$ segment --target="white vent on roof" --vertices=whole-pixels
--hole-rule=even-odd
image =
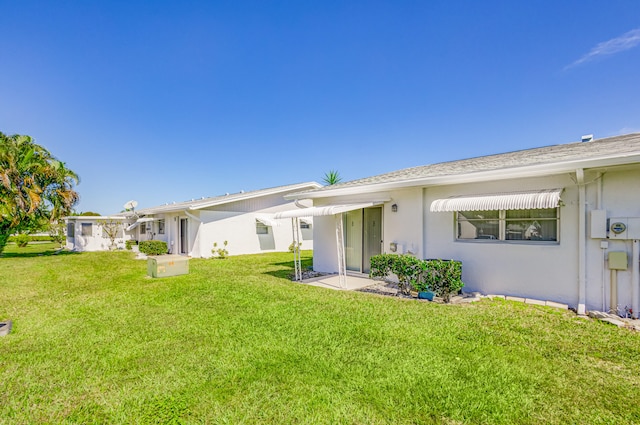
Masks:
[[[594,136],[592,135],[594,134],[590,134],[588,135],[584,135],[581,137],[581,141],[584,142],[589,142],[593,141]]]

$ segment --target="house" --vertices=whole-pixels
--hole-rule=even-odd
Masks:
[[[126,227],[133,223],[136,219],[120,215],[115,215],[111,216],[73,216],[65,217],[66,225],[66,248],[75,251],[96,251],[109,250],[112,244],[109,234],[108,228],[112,227],[114,231],[113,236],[115,236],[114,242],[115,248],[120,249],[125,248],[125,241],[129,239],[135,239],[135,233],[125,231]]]
[[[224,241],[229,242],[226,247],[230,255],[249,254],[266,252],[287,251],[296,235],[300,241],[302,249],[313,249],[313,221],[309,219],[299,221],[294,230],[291,220],[275,220],[272,215],[279,211],[297,208],[296,202],[285,200],[284,196],[292,193],[320,188],[322,186],[315,182],[309,182],[259,190],[191,200],[184,202],[167,204],[116,215],[123,223],[122,238],[117,240],[123,245],[126,239],[145,240],[161,240],[167,242],[169,253],[208,258],[211,257],[215,242],[218,248],[224,248]],[[69,239],[68,247],[77,250],[93,250],[106,249],[103,233],[95,229],[89,230],[90,217],[69,217],[68,222],[75,222],[75,236]],[[101,218],[95,217],[95,223]]]
[[[421,257],[462,260],[465,289],[486,294],[499,294],[566,303],[578,311],[615,309],[622,313],[631,309],[637,315],[639,302],[640,176],[640,133],[595,140],[587,136],[584,141],[410,168],[290,195],[289,199],[313,201],[313,208],[279,213],[280,217],[314,215],[314,270],[322,272],[368,273],[370,256],[382,253],[410,253]]]

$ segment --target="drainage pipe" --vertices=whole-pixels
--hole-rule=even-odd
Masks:
[[[617,290],[617,269],[611,269],[610,288],[610,313],[618,315]]]
[[[578,185],[578,201],[579,205],[578,230],[578,305],[577,312],[580,316],[586,314],[586,192],[584,178],[584,170],[580,168],[576,170],[576,177]]]
[[[631,280],[632,286],[631,292],[632,298],[632,316],[634,319],[639,317],[638,313],[640,309],[640,263],[639,264],[640,256],[640,242],[637,238],[633,240],[632,255],[632,276]]]

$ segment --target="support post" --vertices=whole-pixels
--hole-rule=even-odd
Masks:
[[[344,242],[343,225],[343,213],[335,214],[336,228],[336,235],[337,251],[338,261],[339,283],[341,288],[346,288],[346,262]]]

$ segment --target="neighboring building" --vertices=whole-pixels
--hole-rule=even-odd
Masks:
[[[231,255],[286,251],[294,240],[291,220],[275,220],[272,215],[279,211],[292,209],[297,207],[295,202],[285,200],[283,196],[296,192],[321,188],[320,184],[313,182],[303,183],[253,191],[226,195],[163,205],[115,216],[125,224],[120,245],[124,245],[126,238],[141,241],[155,239],[167,242],[169,252],[194,257],[211,257],[214,243],[223,248],[224,241],[228,241],[226,248]],[[104,239],[103,234],[95,223],[105,217],[67,217],[67,223],[74,222],[74,236],[68,236],[68,248],[82,251],[87,251],[108,249],[109,241]],[[313,223],[311,219],[300,221],[298,230],[302,243],[302,249],[313,249]]]
[[[125,241],[129,239],[136,239],[136,232],[128,232],[124,229],[135,221],[135,219],[117,215],[113,216],[70,216],[65,218],[66,224],[66,238],[67,236],[66,248],[75,251],[96,251],[109,250],[111,241],[104,228],[104,223],[119,223],[115,241],[116,248],[121,249],[125,247]]]
[[[412,253],[419,257],[462,260],[465,290],[562,302],[574,307],[581,313],[586,309],[607,310],[611,304],[610,280],[617,277],[617,301],[614,294],[613,305],[621,310],[633,307],[634,315],[638,312],[640,278],[638,269],[640,226],[640,133],[609,138],[552,146],[411,168],[363,179],[342,183],[288,196],[295,200],[311,199],[314,207],[307,210],[281,213],[285,217],[314,215],[314,270],[324,272],[339,272],[342,262],[350,272],[368,273],[370,256],[385,252]],[[628,265],[617,263],[624,258],[631,258]]]

